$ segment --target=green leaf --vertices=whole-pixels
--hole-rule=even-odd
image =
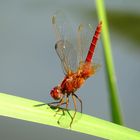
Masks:
[[[15,96],[2,93],[0,93],[0,115],[18,119],[24,120],[37,123],[53,126],[57,127],[62,128],[58,123],[59,118],[60,120],[60,114],[56,115],[55,116],[56,112],[48,106],[42,106],[34,107],[36,106],[43,103],[36,101],[27,99]],[[67,129],[79,132],[91,135],[112,140],[116,140],[120,139],[125,140],[139,140],[140,138],[140,132],[124,127],[117,125],[107,121],[103,120],[84,114],[82,114],[80,119],[77,121],[73,123],[71,128],[64,128]],[[70,111],[69,110],[70,114],[74,112],[75,111]],[[68,114],[65,115],[68,117]]]
[[[96,4],[99,20],[101,20],[103,22],[102,33],[102,37],[104,52],[106,67],[107,80],[109,92],[109,98],[111,111],[112,119],[113,122],[119,124],[123,124],[121,111],[118,98],[118,92],[116,78],[112,55],[111,46],[110,40],[108,27],[107,23],[106,14],[104,3],[104,1],[102,0],[96,0]]]

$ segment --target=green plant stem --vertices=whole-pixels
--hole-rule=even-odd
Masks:
[[[54,115],[56,112],[54,110],[50,109],[50,107],[46,105],[46,106],[35,107],[35,105],[42,104],[41,102],[36,101],[23,98],[15,96],[2,93],[0,93],[0,116],[5,116],[9,117],[38,123],[42,124],[49,125],[57,127],[60,127],[58,123],[57,123],[60,116],[58,115]],[[82,117],[77,122],[73,123],[71,128],[65,128],[67,129],[71,129],[71,130],[83,133],[100,137],[112,140],[138,140],[140,139],[140,132],[121,126],[114,124],[110,122],[93,117],[88,115],[82,114]],[[72,112],[74,111],[70,111],[70,113]]]
[[[112,120],[114,123],[121,124],[122,126],[123,122],[122,115],[119,103],[118,96],[118,92],[116,79],[114,65],[113,66],[113,61],[111,49],[111,45],[110,41],[109,32],[107,24],[106,13],[104,4],[104,0],[96,0],[96,4],[99,20],[101,20],[103,22],[102,33],[102,38],[104,50],[104,54],[105,58],[106,68],[108,83],[109,92],[110,104],[111,112],[112,116]]]

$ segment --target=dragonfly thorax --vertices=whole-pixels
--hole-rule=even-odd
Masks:
[[[85,81],[86,80],[77,73],[74,73],[65,77],[61,84],[61,89],[63,93],[65,93],[69,94],[74,93],[77,89],[81,87],[81,84],[82,86]]]

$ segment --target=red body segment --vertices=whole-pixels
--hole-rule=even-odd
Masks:
[[[76,91],[77,89],[81,87],[81,85],[84,83],[85,79],[80,75],[82,74],[73,73],[73,74],[66,76],[64,80],[62,82],[60,86],[61,86],[62,90],[62,92],[69,94],[71,94],[71,93]]]
[[[62,93],[66,93],[69,94],[73,93],[78,89],[84,84],[85,80],[94,74],[95,74],[95,72],[94,68],[91,63],[87,62],[86,62],[82,64],[81,64],[77,72],[76,73],[72,73],[66,76],[62,82],[60,86],[61,88]]]
[[[87,56],[85,61],[87,62],[91,62],[94,52],[97,42],[99,38],[100,32],[101,32],[102,22],[100,22],[97,27],[95,31],[95,33],[91,42],[91,43]]]

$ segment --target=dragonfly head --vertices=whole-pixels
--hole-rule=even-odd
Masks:
[[[59,86],[54,87],[51,91],[50,94],[53,99],[58,100],[62,99],[63,95],[62,90],[61,92],[61,87]]]

